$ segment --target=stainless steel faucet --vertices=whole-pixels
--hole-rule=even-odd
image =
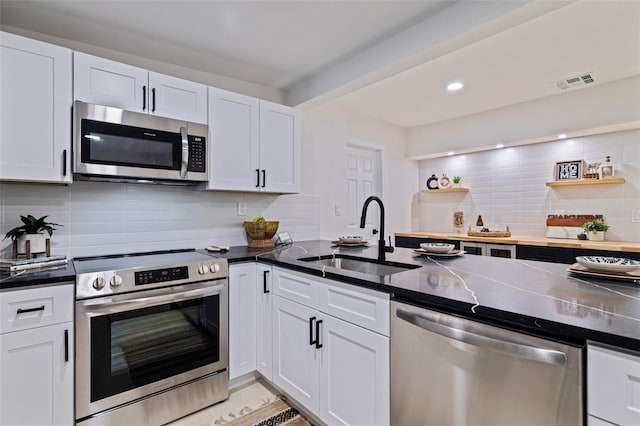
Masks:
[[[363,206],[360,223],[360,228],[365,228],[365,224],[367,209],[370,202],[375,201],[379,204],[380,208],[380,227],[378,247],[378,261],[383,262],[385,261],[385,252],[394,252],[394,247],[385,245],[385,236],[384,225],[385,219],[384,206],[382,201],[379,197],[375,196],[371,196],[366,199]]]

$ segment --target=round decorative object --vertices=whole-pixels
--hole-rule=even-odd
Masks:
[[[454,249],[456,247],[452,244],[442,243],[421,243],[420,245],[421,249],[422,249],[427,252],[440,253],[445,253],[450,251]]]
[[[443,173],[442,178],[441,176],[438,180],[438,186],[440,189],[444,189],[448,188],[452,185],[452,181],[451,180],[446,174],[447,173]]]
[[[361,236],[343,236],[339,237],[339,240],[344,243],[362,243],[364,240],[365,239]]]
[[[575,258],[578,263],[590,269],[613,272],[629,272],[640,268],[640,261],[629,259],[613,257],[593,256],[579,256]]]
[[[438,179],[435,174],[431,174],[433,175],[426,181],[426,184],[427,188],[431,190],[438,189]]]

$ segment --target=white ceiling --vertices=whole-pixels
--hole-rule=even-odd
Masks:
[[[383,42],[453,8],[472,4],[476,0],[452,1],[421,0],[323,1],[274,1],[110,0],[68,1],[1,0],[0,5],[0,24],[33,31],[242,80],[285,91],[300,81],[323,72],[375,48]],[[354,110],[403,127],[412,127],[560,93],[553,81],[587,72],[593,73],[598,84],[640,74],[640,1],[605,1],[583,0],[558,2],[554,9],[517,26],[506,27],[501,31],[443,55],[434,55],[425,62],[341,97],[338,101]],[[463,80],[467,86],[461,93],[445,94],[444,84],[453,79]],[[536,2],[510,0],[516,5]]]

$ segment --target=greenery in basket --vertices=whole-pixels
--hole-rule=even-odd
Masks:
[[[64,226],[59,224],[45,221],[48,216],[37,218],[31,215],[24,216],[20,216],[23,225],[12,229],[6,233],[4,239],[9,238],[12,240],[17,240],[21,235],[30,234],[38,234],[46,231],[51,237],[55,229],[54,226]]]
[[[582,229],[586,232],[591,232],[595,234],[599,231],[606,231],[610,228],[605,223],[603,219],[594,219],[594,220],[587,222],[582,225]]]
[[[453,183],[455,184],[459,184],[461,181],[461,177],[459,176],[453,176]]]

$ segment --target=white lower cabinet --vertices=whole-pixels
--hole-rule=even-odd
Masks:
[[[325,423],[331,425],[388,425],[390,420],[389,374],[388,295],[276,268],[273,269],[273,383]],[[339,312],[348,310],[353,318],[359,316],[367,326],[361,326],[330,315],[327,311]],[[368,328],[387,330],[387,334],[381,334]]]
[[[272,290],[272,270],[271,266],[261,264],[257,264],[256,271],[256,316],[257,320],[256,331],[256,357],[257,371],[268,380],[272,381],[272,352],[273,348],[272,333],[272,303],[273,299]]]
[[[589,344],[587,348],[587,404],[588,424],[594,426],[605,425],[609,423],[622,426],[640,424],[640,356]]]
[[[0,293],[0,302],[3,312],[3,332],[0,337],[0,424],[9,426],[56,425],[65,425],[69,426],[74,424],[74,331],[72,319],[73,293],[73,285],[12,291]]]
[[[256,263],[247,263],[229,266],[229,378],[233,379],[256,370],[256,279]]]

